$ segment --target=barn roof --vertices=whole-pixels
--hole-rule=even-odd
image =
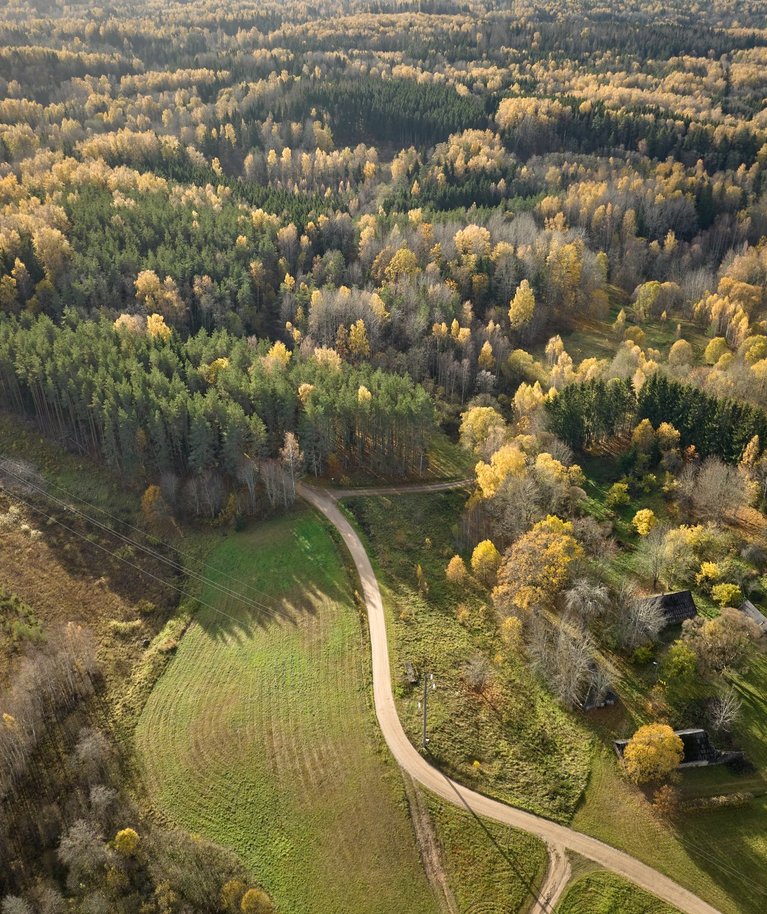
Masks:
[[[714,764],[724,759],[725,755],[715,748],[711,742],[708,733],[704,730],[697,727],[673,731],[681,738],[684,749],[684,754],[680,766]],[[621,758],[629,740],[615,740],[614,746],[617,753]]]
[[[659,594],[646,598],[645,602],[658,605],[663,614],[666,626],[680,624],[687,619],[697,616],[697,608],[690,590],[681,591]]]

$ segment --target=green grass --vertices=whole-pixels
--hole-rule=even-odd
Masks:
[[[586,797],[573,822],[574,827],[623,849],[680,882],[728,914],[761,914],[767,907],[767,888],[762,879],[767,859],[767,837],[764,829],[767,813],[767,797],[758,797],[744,807],[686,814],[673,824],[661,820],[653,814],[644,795],[629,786],[619,773],[613,757],[605,750],[597,754]],[[706,778],[724,776],[721,769],[709,772],[685,772],[681,787],[689,776]]]
[[[451,889],[459,914],[514,914],[527,910],[532,903],[547,866],[547,855],[543,842],[530,835],[493,823],[487,823],[465,811],[430,797],[428,806],[442,850]]]
[[[605,872],[593,872],[579,878],[571,883],[557,909],[558,914],[677,914],[676,909],[671,907],[616,876]]]
[[[611,327],[620,309],[620,303],[614,302],[608,320],[585,318],[579,320],[573,329],[560,333],[566,350],[577,363],[586,358],[594,357],[611,359],[616,354],[620,341]],[[677,324],[681,326],[681,337],[692,345],[696,364],[702,364],[704,350],[710,340],[696,323],[673,316],[666,321],[656,320],[643,322],[638,325],[628,323],[627,327],[639,326],[645,333],[645,339],[642,345],[643,349],[653,348],[659,350],[664,361],[667,359],[669,349],[677,339]],[[630,308],[626,308],[627,316],[631,314]]]
[[[446,434],[439,432],[431,437],[427,454],[429,476],[430,480],[447,480],[467,478],[473,474],[476,458],[469,452],[458,444],[451,441]]]
[[[253,610],[207,586],[200,595],[221,613],[203,607],[178,647],[177,653],[153,691],[140,718],[136,739],[146,788],[155,808],[170,820],[236,851],[255,878],[262,882],[284,914],[388,914],[392,911],[436,914],[436,905],[421,867],[398,770],[383,749],[370,710],[367,651],[347,574],[333,539],[317,517],[304,511],[227,538],[212,553],[206,571],[215,581],[232,586],[231,575],[245,581],[249,594],[270,610]]]
[[[511,804],[565,822],[573,813],[587,782],[592,747],[587,729],[558,707],[548,693],[532,678],[523,662],[502,650],[494,612],[488,606],[486,593],[469,585],[457,588],[445,580],[445,566],[455,551],[456,523],[466,494],[454,493],[349,499],[348,508],[369,541],[372,558],[377,567],[389,621],[392,666],[401,720],[412,741],[420,743],[421,713],[419,709],[420,690],[409,687],[403,674],[406,662],[433,673],[437,687],[429,703],[430,750],[437,765],[462,782]],[[480,696],[468,689],[463,673],[466,663],[475,655],[485,655],[492,668],[490,685]],[[428,587],[428,595],[418,591],[415,568],[420,562]]]
[[[79,457],[65,450],[59,445],[43,437],[32,425],[16,416],[0,412],[0,459],[6,457],[21,461],[32,466],[50,484],[49,491],[52,496],[65,499],[70,494],[127,521],[135,521],[141,488],[133,484],[133,492],[128,489],[128,480],[109,470],[101,464],[86,457]],[[104,520],[104,516],[95,512],[100,519]]]

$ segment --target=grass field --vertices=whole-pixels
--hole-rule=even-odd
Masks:
[[[557,908],[558,914],[679,914],[675,909],[612,874],[604,872],[592,872],[573,880]]]
[[[457,587],[446,583],[444,568],[455,551],[456,525],[465,494],[451,493],[350,499],[345,504],[368,540],[390,620],[392,665],[401,718],[410,737],[418,741],[420,730],[419,691],[409,688],[403,674],[406,662],[433,673],[437,687],[430,704],[430,749],[438,765],[463,783],[513,804],[564,822],[569,820],[587,783],[592,743],[586,729],[562,711],[519,661],[502,655],[495,615],[487,604],[486,594],[473,586]],[[491,668],[491,686],[480,696],[466,687],[464,666],[476,656],[485,657]],[[417,567],[420,563],[428,594],[417,586]]]
[[[566,350],[576,362],[591,357],[612,359],[621,343],[613,328],[613,324],[622,306],[628,306],[624,296],[614,288],[609,318],[605,320],[583,317],[579,318],[573,327],[560,333]],[[645,336],[642,348],[654,348],[659,350],[663,359],[667,357],[669,349],[677,339],[677,325],[679,325],[679,336],[689,342],[693,348],[694,364],[702,364],[704,350],[710,340],[698,325],[691,321],[674,317],[666,321],[661,320],[643,321],[638,325],[628,323],[627,328],[640,327]],[[537,357],[541,357],[545,343],[533,348]],[[627,315],[631,315],[631,307],[626,307]]]
[[[221,612],[203,607],[146,705],[137,730],[137,744],[149,796],[158,810],[179,824],[236,851],[273,896],[280,910],[292,914],[389,914],[393,911],[429,914],[437,909],[420,863],[399,773],[382,748],[369,705],[367,654],[347,575],[331,536],[317,517],[305,511],[226,538],[212,553],[206,572],[217,582],[232,584],[231,575],[246,582],[249,593],[268,608],[252,610],[206,586],[201,597]]]
[[[428,806],[440,842],[453,896],[460,914],[516,914],[527,910],[542,879],[547,865],[547,855],[543,843],[534,837],[498,824],[485,822],[464,811],[429,797]]]

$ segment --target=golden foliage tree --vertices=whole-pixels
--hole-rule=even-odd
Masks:
[[[509,476],[521,477],[525,474],[526,466],[525,456],[516,445],[511,444],[503,446],[493,454],[489,464],[481,461],[476,464],[476,476],[483,498],[492,498]]]
[[[141,841],[139,834],[132,828],[126,828],[117,832],[113,842],[114,848],[121,856],[128,857],[132,857],[136,855],[140,847]]]
[[[669,725],[657,723],[643,726],[638,729],[626,746],[623,757],[626,770],[630,778],[637,783],[642,783],[662,780],[678,767],[683,758],[684,750],[681,738],[677,736]]]
[[[514,296],[511,300],[508,313],[510,322],[513,329],[521,329],[529,324],[534,314],[536,305],[534,293],[527,279],[523,279],[517,289]]]
[[[489,439],[500,439],[505,435],[506,425],[504,418],[500,413],[491,407],[476,406],[466,411],[461,415],[460,436],[461,443],[464,448],[478,452],[482,451]]]
[[[453,584],[460,584],[464,582],[467,576],[467,569],[464,561],[462,557],[458,555],[454,555],[448,564],[446,570],[446,577],[449,582]]]
[[[496,607],[503,616],[514,615],[519,612],[528,613],[541,606],[551,606],[568,581],[573,562],[583,556],[583,549],[573,535],[573,524],[550,514],[546,519],[538,522],[506,552],[498,573],[498,583],[493,592],[493,600]]]
[[[501,555],[491,540],[484,540],[477,545],[473,551],[471,559],[471,564],[472,570],[478,580],[487,586],[491,585],[495,579],[497,571],[501,562]]]
[[[633,527],[640,536],[647,536],[650,532],[657,524],[657,518],[652,510],[646,508],[637,511],[632,521]]]

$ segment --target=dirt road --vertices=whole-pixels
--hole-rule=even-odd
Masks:
[[[411,743],[405,733],[398,716],[393,693],[384,608],[377,580],[363,543],[339,507],[337,498],[357,494],[396,494],[421,491],[439,491],[465,484],[461,483],[442,483],[411,487],[329,491],[304,484],[299,485],[299,494],[326,517],[338,530],[350,552],[360,578],[367,610],[371,644],[374,703],[378,722],[388,747],[401,767],[415,780],[439,797],[476,815],[488,818],[535,835],[544,840],[552,853],[553,864],[545,881],[537,907],[538,911],[550,914],[556,899],[546,900],[546,893],[558,895],[564,886],[567,870],[561,863],[564,848],[573,851],[620,875],[687,914],[721,914],[717,910],[669,878],[631,856],[587,835],[481,795],[450,779],[431,765]]]

